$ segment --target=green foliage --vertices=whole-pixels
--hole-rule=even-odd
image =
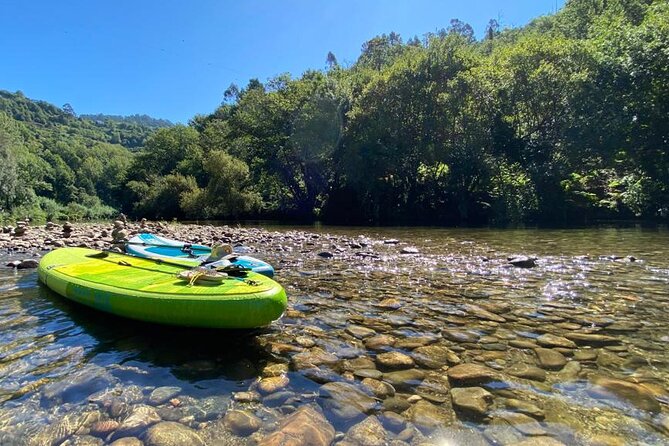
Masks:
[[[48,103],[28,99],[20,92],[13,94],[0,90],[0,209],[3,213],[3,219],[31,217],[35,221],[54,218],[87,219],[107,218],[116,214],[120,205],[124,203],[126,176],[134,154],[127,147],[109,143],[109,131],[113,130],[121,142],[132,138],[139,145],[154,130],[132,122],[133,129],[121,126],[112,128],[77,116],[70,104],[65,104],[62,110]]]
[[[180,196],[180,205],[186,215],[191,217],[222,218],[238,217],[260,209],[261,197],[250,188],[249,176],[249,168],[243,161],[234,158],[223,151],[212,151],[205,161],[204,168],[209,180],[204,189],[194,188]]]
[[[148,183],[135,181],[128,183],[128,187],[139,197],[138,201],[134,204],[134,212],[139,215],[147,215],[159,219],[171,219],[182,215],[182,210],[180,203],[183,197],[189,196],[198,191],[197,183],[193,177],[176,173],[151,178]]]
[[[129,148],[137,148],[142,146],[145,140],[155,129],[172,125],[169,121],[153,119],[145,115],[135,115],[128,117],[101,115],[83,115],[78,117],[70,105],[66,103],[62,109],[43,101],[34,101],[25,97],[21,92],[11,93],[0,89],[0,112],[4,112],[14,119],[29,125],[31,134],[40,137],[50,135],[67,138],[67,135],[75,134],[87,144],[95,142],[103,142],[119,144]]]
[[[155,129],[174,126],[174,124],[168,120],[162,119],[156,119],[144,114],[142,115],[136,114],[127,116],[96,114],[84,114],[79,117],[86,119],[103,123],[107,121],[130,124],[136,124],[145,128],[151,129]]]
[[[557,15],[540,18],[524,29],[502,30],[492,21],[483,41],[476,43],[470,26],[456,19],[446,29],[404,42],[396,33],[378,36],[365,43],[358,61],[349,69],[331,64],[325,72],[308,72],[296,79],[283,75],[263,84],[254,80],[244,89],[236,89],[216,112],[193,122],[201,136],[200,145],[222,148],[248,164],[252,180],[262,195],[265,210],[351,222],[501,223],[544,220],[559,221],[581,218],[641,216],[650,219],[667,206],[669,175],[666,134],[669,39],[667,2],[644,0],[572,0]]]
[[[454,18],[447,28],[404,41],[396,32],[377,36],[364,43],[359,59],[346,69],[330,53],[324,71],[308,71],[299,77],[282,74],[263,82],[253,78],[244,89],[232,84],[225,92],[222,105],[210,115],[195,116],[186,127],[138,115],[126,118],[101,115],[77,116],[71,106],[60,108],[0,91],[0,125],[0,202],[7,209],[73,218],[91,218],[111,212],[102,203],[149,218],[231,218],[249,215],[314,218],[351,223],[502,224],[539,221],[580,222],[598,218],[666,218],[669,213],[669,3],[658,0],[570,0],[558,14],[538,18],[524,28],[502,30],[491,20],[482,41],[476,41],[472,27]]]
[[[510,164],[505,162],[500,162],[491,180],[492,187],[491,196],[494,200],[493,219],[494,223],[512,223],[516,224],[525,221],[538,210],[538,199],[535,186],[528,174],[519,163]]]
[[[199,134],[194,128],[180,125],[169,128],[160,129],[148,138],[144,149],[139,152],[133,165],[133,175],[140,177],[146,177],[152,175],[165,175],[175,171],[185,175],[193,175],[202,170],[202,151],[199,145]]]
[[[59,221],[68,219],[67,213],[65,211],[66,207],[52,199],[44,197],[37,197],[36,201],[39,208],[44,217],[44,221]]]
[[[13,121],[6,115],[0,112],[0,209],[9,209],[13,204],[16,198],[18,178],[18,165],[16,157],[17,146],[20,144],[18,131]]]

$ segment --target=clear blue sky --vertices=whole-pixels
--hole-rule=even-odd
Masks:
[[[324,68],[327,52],[331,50],[342,64],[355,62],[363,42],[379,34],[397,31],[404,39],[446,27],[452,17],[471,23],[478,37],[482,34],[489,19],[497,18],[503,27],[522,26],[532,19],[561,7],[564,0],[467,0],[239,0],[235,2],[223,0],[85,0],[0,0],[0,90],[21,90],[29,97],[48,101],[58,106],[70,102],[77,113],[144,114],[185,123],[194,114],[212,112],[221,101],[225,89],[233,82],[243,87],[252,76],[263,80],[286,71],[298,76],[308,68]]]

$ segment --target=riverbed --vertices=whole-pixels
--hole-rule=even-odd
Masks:
[[[165,224],[151,229],[192,242],[230,242],[239,251],[271,263],[290,300],[285,315],[268,328],[251,332],[192,330],[144,324],[121,319],[73,304],[38,284],[35,269],[16,270],[2,266],[11,260],[33,258],[58,245],[104,246],[110,242],[111,225],[75,225],[74,234],[63,238],[59,228],[32,228],[18,241],[5,236],[0,258],[0,444],[73,445],[279,444],[289,439],[304,445],[578,445],[669,444],[669,231],[665,228],[515,229],[359,228],[265,226],[256,228]],[[529,262],[509,262],[523,255]]]

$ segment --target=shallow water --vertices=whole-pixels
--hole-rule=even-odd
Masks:
[[[0,444],[107,444],[124,436],[145,437],[147,426],[160,420],[176,421],[196,431],[205,443],[242,444],[257,440],[279,428],[279,423],[301,406],[316,403],[336,432],[336,440],[355,442],[355,426],[365,420],[382,425],[381,442],[451,444],[512,444],[533,437],[541,445],[548,437],[565,444],[669,444],[669,309],[669,231],[665,228],[525,230],[402,228],[268,227],[267,244],[247,243],[252,254],[273,264],[289,296],[289,308],[284,317],[269,328],[253,332],[198,331],[148,325],[120,319],[75,305],[38,285],[36,272],[0,268]],[[122,424],[141,405],[153,407],[160,417],[138,428],[97,433],[91,426],[104,420]],[[492,395],[479,413],[454,406],[449,388],[483,387]],[[218,422],[231,409],[244,410],[261,421],[249,438]],[[459,363],[481,364],[498,374],[493,378],[473,378],[464,385],[446,374]],[[590,340],[559,347],[544,340],[547,333],[563,339],[574,333],[607,335],[606,346]],[[534,350],[538,342],[564,356],[567,365],[541,365]],[[507,264],[507,256],[519,254],[537,256],[537,267],[517,268]],[[543,379],[513,376],[522,363],[544,371]],[[397,351],[408,364],[382,361],[379,355]],[[176,389],[163,389],[171,401],[163,401],[152,391],[169,386]],[[266,379],[278,371],[288,377],[279,383]],[[404,247],[417,247],[419,255],[399,254]],[[418,371],[420,376],[394,373],[403,370]],[[345,396],[332,383],[345,383]],[[317,255],[326,250],[332,258]],[[398,244],[382,242],[397,238]]]

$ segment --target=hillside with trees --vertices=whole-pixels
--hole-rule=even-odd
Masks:
[[[78,219],[108,218],[116,215],[121,206],[127,171],[131,163],[133,151],[144,145],[146,139],[156,128],[166,125],[157,120],[152,127],[131,120],[127,122],[95,121],[77,116],[69,103],[60,108],[43,101],[35,101],[25,97],[21,92],[0,91],[0,221],[29,217],[38,221],[61,218]]]
[[[340,223],[403,224],[438,224],[581,223],[602,219],[667,219],[669,212],[669,3],[655,0],[571,0],[556,14],[538,18],[523,28],[502,30],[493,19],[479,41],[468,24],[453,19],[445,29],[406,39],[395,33],[380,35],[363,44],[359,59],[349,67],[339,65],[335,54],[327,53],[327,69],[307,71],[297,78],[285,73],[263,82],[253,78],[244,88],[233,85],[224,93],[223,103],[213,113],[194,117],[189,124],[154,129],[133,157],[113,141],[135,148],[123,135],[90,145],[97,121],[76,124],[82,142],[74,147],[58,139],[67,116],[34,113],[32,127],[49,134],[49,151],[35,152],[44,142],[22,124],[16,126],[17,112],[9,111],[0,123],[0,157],[13,153],[17,167],[51,156],[67,168],[92,170],[85,180],[54,177],[54,172],[28,179],[35,194],[63,204],[82,196],[93,197],[133,215],[157,218],[230,218],[250,216],[314,219]],[[102,155],[89,157],[79,154],[94,148]]]
[[[164,119],[157,119],[144,114],[137,114],[126,116],[100,114],[82,114],[78,117],[93,121],[98,124],[111,123],[119,123],[131,125],[135,124],[145,129],[155,129],[173,126],[174,125],[171,121]]]

